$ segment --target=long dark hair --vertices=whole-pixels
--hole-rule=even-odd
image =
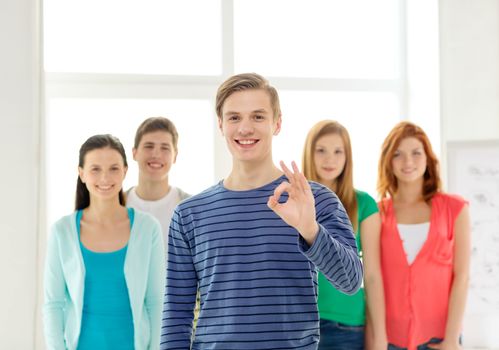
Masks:
[[[83,169],[84,165],[85,155],[90,151],[97,149],[110,148],[119,152],[123,160],[124,166],[127,167],[126,153],[122,144],[115,136],[108,134],[104,134],[100,135],[96,135],[92,136],[85,141],[80,148],[79,155],[79,161],[78,166]],[[90,202],[90,197],[89,192],[85,184],[81,181],[80,176],[78,176],[76,189],[75,210],[83,209],[89,206]],[[125,199],[122,188],[119,193],[119,201],[121,205],[125,206]]]

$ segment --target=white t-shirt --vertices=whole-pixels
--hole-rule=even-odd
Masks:
[[[165,257],[167,253],[169,227],[174,209],[181,200],[178,188],[171,186],[169,192],[162,198],[155,201],[143,200],[137,195],[134,187],[129,190],[127,194],[127,206],[151,214],[160,222],[162,230],[165,249]]]
[[[428,234],[430,223],[426,222],[427,223],[413,224],[397,224],[398,229],[403,245],[404,250],[406,254],[407,260],[409,265],[412,264],[418,254],[423,246],[428,236]]]

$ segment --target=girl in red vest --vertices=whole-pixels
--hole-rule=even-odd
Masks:
[[[386,331],[390,350],[461,349],[460,342],[461,326],[465,305],[469,275],[470,249],[470,220],[467,202],[458,196],[442,193],[438,168],[438,162],[427,136],[421,128],[409,122],[401,122],[394,127],[383,143],[378,176],[378,190],[382,200],[379,204],[382,221],[381,234],[381,265],[384,282],[386,313]]]

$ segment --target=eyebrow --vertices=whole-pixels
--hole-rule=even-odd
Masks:
[[[251,113],[267,113],[269,112],[265,109],[258,109],[256,110],[255,110]]]
[[[87,166],[92,167],[102,167],[102,165],[100,164],[90,164]],[[119,163],[114,163],[112,164],[108,165],[110,166],[118,166],[122,164]]]
[[[269,111],[263,108],[259,109],[257,109],[250,112],[251,113],[270,113]],[[224,115],[238,115],[242,113],[235,111],[230,111],[230,110],[226,112],[225,111]]]
[[[417,146],[419,147],[409,149],[408,151],[410,152],[418,150],[424,150],[424,147],[423,147]],[[398,148],[394,151],[397,152],[397,151],[399,152],[403,152],[403,150],[399,148]]]
[[[327,147],[328,142],[323,141],[321,142],[316,141],[316,144],[314,145],[318,146],[321,145],[319,146],[323,146]],[[336,149],[340,148],[342,149],[345,147],[343,146],[335,146],[332,148]]]
[[[159,144],[163,146],[170,146],[171,144],[166,142],[156,143],[157,142],[147,141],[149,142],[144,142],[143,146],[144,144],[144,146],[147,145],[152,145]]]

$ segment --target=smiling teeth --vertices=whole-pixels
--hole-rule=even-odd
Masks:
[[[253,144],[256,142],[253,140],[239,140],[238,142],[241,144],[246,145]]]

